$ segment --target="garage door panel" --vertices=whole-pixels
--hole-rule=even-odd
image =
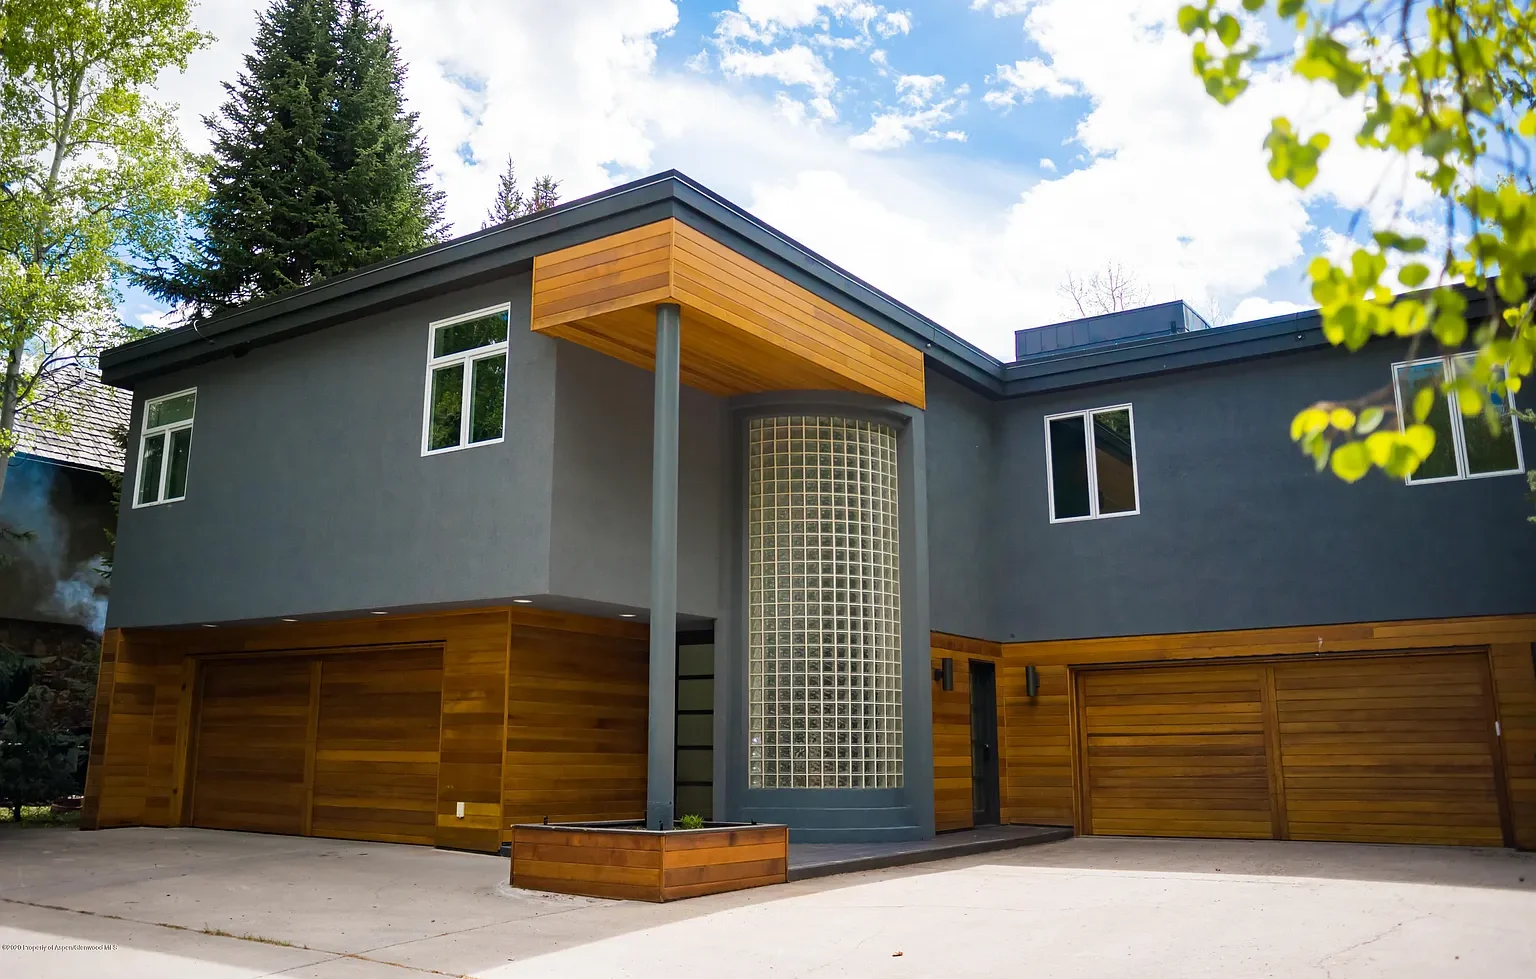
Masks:
[[[372,653],[365,656],[326,658],[321,669],[311,832],[318,836],[432,844],[435,840],[442,690],[441,654],[435,650],[398,650]]]
[[[1486,657],[1479,654],[1431,654],[1403,657],[1362,658],[1341,662],[1325,698],[1315,685],[1297,686],[1298,679],[1314,684],[1326,675],[1325,663],[1275,665],[1279,733],[1290,836],[1299,839],[1334,839],[1371,842],[1425,842],[1497,845],[1503,841],[1492,743]]]
[[[310,693],[309,666],[301,659],[276,658],[208,663],[204,669],[192,778],[192,824],[199,827],[285,833],[302,833],[306,795],[304,777]]]
[[[1270,835],[1270,789],[1266,766],[1260,676],[1255,669],[1220,666],[1160,668],[1085,675],[1080,689],[1091,832],[1120,835],[1199,836],[1250,838]]]
[[[355,839],[432,844],[435,840],[442,680],[441,653],[436,649],[329,651],[324,655],[279,656],[210,662],[204,665],[193,778],[194,824],[207,827]]]
[[[1210,665],[1131,668],[1082,674],[1079,689],[1086,828],[1093,833],[1241,837],[1287,836],[1298,839],[1498,845],[1503,841],[1499,793],[1491,735],[1490,689],[1485,655],[1413,653],[1396,655]],[[1284,806],[1277,819],[1271,816],[1275,804]]]

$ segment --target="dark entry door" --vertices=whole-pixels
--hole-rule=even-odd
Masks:
[[[994,664],[972,660],[969,665],[970,676],[973,818],[974,825],[998,824],[1000,819],[996,684]]]

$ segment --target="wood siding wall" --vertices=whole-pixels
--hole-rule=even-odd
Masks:
[[[1076,717],[1071,667],[1159,662],[1199,661],[1248,657],[1285,657],[1361,651],[1403,651],[1460,647],[1485,651],[1493,680],[1505,785],[1517,846],[1536,849],[1536,670],[1533,666],[1533,645],[1536,641],[1536,615],[1298,627],[1207,633],[1003,644],[999,684],[1001,738],[1004,742],[1002,804],[1004,822],[1077,826],[1075,729]],[[1040,687],[1035,699],[1025,696],[1025,667],[1038,667]],[[934,635],[934,649],[954,647],[956,638]],[[939,727],[936,695],[936,760]]]
[[[661,902],[784,882],[787,878],[788,829],[781,825],[658,833],[637,829],[584,829],[526,825],[519,827],[513,840],[510,883],[519,887],[607,898]]]
[[[510,841],[512,824],[551,821],[583,821],[643,818],[646,798],[648,721],[648,632],[645,626],[601,620],[582,620],[579,632],[552,622],[515,624],[512,631],[513,663],[506,704],[506,750],[503,793],[503,839]]]
[[[109,630],[104,640],[82,825],[87,829],[134,825],[171,826],[187,824],[190,755],[199,665],[213,655],[298,656],[402,646],[434,647],[442,650],[440,734],[433,823],[436,846],[494,852],[506,837],[503,802],[516,798],[523,813],[558,811],[633,814],[643,810],[646,679],[644,666],[645,626],[565,614],[514,608],[216,629]],[[541,768],[528,762],[540,742],[593,745],[592,731],[602,731],[599,747],[589,747],[586,765]],[[564,709],[538,711],[529,706],[564,701]],[[610,780],[614,765],[632,774]],[[639,777],[633,777],[637,749]]]
[[[933,669],[939,669],[943,658],[953,658],[954,689],[946,692],[937,678],[932,685],[934,757],[935,824],[938,832],[973,827],[972,744],[969,661],[977,659],[999,666],[998,691],[999,785],[1004,801],[1007,794],[1001,789],[1007,769],[1007,735],[1001,688],[1002,646],[998,643],[934,633],[932,637],[931,657]],[[1004,823],[1008,821],[1006,808],[1002,815]]]
[[[532,330],[576,342],[650,371],[654,365],[655,307],[658,302],[676,302],[682,309],[681,383],[722,396],[774,390],[846,390],[878,395],[920,407],[926,402],[923,353],[676,219],[667,220],[535,257],[531,313]]]

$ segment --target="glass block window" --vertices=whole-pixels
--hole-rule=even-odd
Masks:
[[[903,785],[897,450],[896,432],[884,425],[834,416],[759,418],[750,425],[749,526],[749,785],[754,788],[879,788]]]

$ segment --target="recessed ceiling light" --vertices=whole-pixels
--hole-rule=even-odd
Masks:
[[[280,620],[284,622],[291,623],[298,621],[296,620],[298,619],[285,617]]]
[[[217,628],[217,624],[207,623],[202,624],[204,628]]]
[[[620,617],[629,618],[637,617],[635,613],[620,613]]]
[[[514,603],[521,604],[531,604],[533,600],[526,598],[517,598],[513,599]]]
[[[390,614],[386,611],[379,610],[375,610],[370,613],[376,615],[385,615]]]

